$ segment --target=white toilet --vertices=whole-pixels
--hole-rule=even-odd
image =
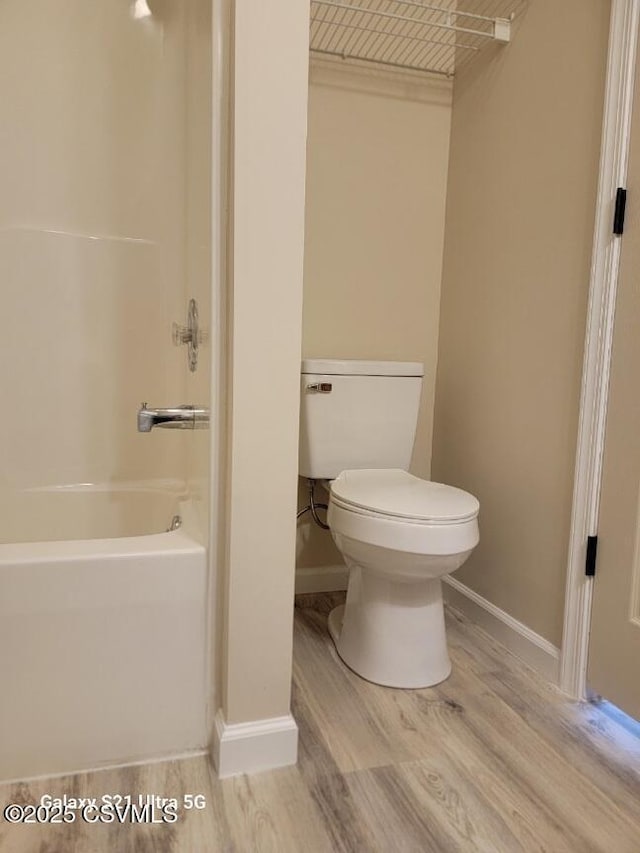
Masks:
[[[350,570],[346,604],[330,612],[329,629],[339,655],[349,667],[364,678],[380,685],[404,688],[428,687],[446,679],[452,669],[446,645],[441,577],[460,568],[479,541],[477,498],[457,488],[420,479],[408,473],[416,427],[423,372],[420,363],[314,359],[302,361],[301,390],[300,477],[329,481],[330,494],[328,516],[331,533]]]

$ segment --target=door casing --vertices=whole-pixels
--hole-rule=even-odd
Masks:
[[[612,233],[614,203],[617,188],[626,186],[634,87],[634,74],[638,48],[638,26],[640,18],[640,0],[612,0],[611,18],[601,151],[584,358],[565,601],[563,637],[560,661],[560,689],[578,699],[587,699],[587,662],[593,588],[593,579],[585,575],[587,537],[597,534],[615,307],[622,238]]]

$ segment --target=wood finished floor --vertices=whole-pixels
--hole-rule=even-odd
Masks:
[[[12,826],[0,818],[0,850],[9,853],[219,853],[321,853],[338,850],[342,853],[448,853],[452,851],[579,853],[640,853],[640,737],[596,706],[569,702],[479,630],[451,610],[446,617],[454,673],[444,684],[431,689],[402,691],[375,686],[358,678],[339,661],[326,631],[326,617],[338,595],[299,596],[296,609],[293,711],[300,729],[300,753],[298,766],[247,777],[218,781],[204,757],[78,775],[26,784],[0,786],[0,804],[37,802],[42,794],[99,797],[106,793],[150,793],[181,799],[185,793],[205,794],[207,809],[184,812],[176,824],[127,826],[75,824],[56,826]]]

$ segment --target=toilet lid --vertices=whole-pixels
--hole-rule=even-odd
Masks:
[[[356,511],[361,510],[381,515],[427,522],[446,523],[457,523],[475,518],[479,510],[479,502],[474,496],[458,488],[418,478],[401,469],[363,469],[343,471],[331,484],[331,494],[336,504]]]

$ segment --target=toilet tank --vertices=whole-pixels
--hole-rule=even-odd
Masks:
[[[424,367],[421,363],[349,360],[306,359],[302,361],[301,386],[299,476],[307,478],[334,479],[342,470],[369,468],[397,468],[408,470],[415,436]]]

